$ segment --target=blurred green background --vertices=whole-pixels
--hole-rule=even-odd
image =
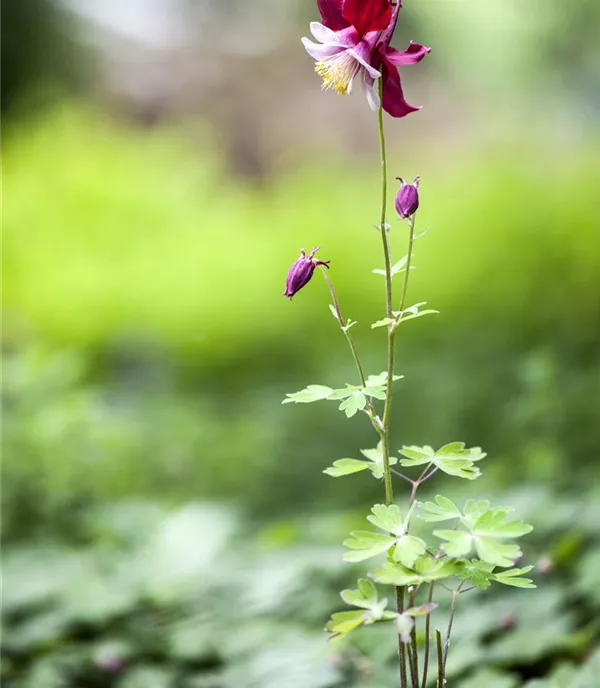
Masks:
[[[380,245],[376,232],[379,170],[375,121],[360,93],[345,99],[323,92],[298,39],[317,14],[312,2],[186,0],[121,2],[12,0],[2,6],[3,224],[3,679],[5,686],[156,688],[376,688],[395,685],[394,637],[385,625],[359,632],[350,644],[328,646],[322,628],[330,613],[343,606],[336,594],[363,570],[341,563],[341,540],[382,495],[382,487],[362,474],[337,481],[321,474],[326,465],[376,443],[367,421],[346,419],[333,405],[281,406],[284,395],[313,382],[337,387],[354,380],[353,364],[327,307],[329,294],[319,278],[290,303],[281,298],[286,272],[301,247],[322,246],[345,313],[360,323],[353,329],[370,373],[384,368],[384,334],[368,326],[383,312]],[[441,314],[406,325],[399,342],[397,395],[393,423],[395,444],[441,444],[457,439],[488,451],[482,479],[465,487],[437,476],[429,488],[459,499],[466,493],[512,504],[536,529],[523,543],[527,561],[537,562],[537,590],[475,594],[463,597],[449,664],[452,688],[599,688],[600,523],[600,202],[600,61],[597,2],[407,2],[397,44],[413,39],[434,46],[424,63],[403,72],[405,93],[425,110],[402,121],[387,120],[391,177],[422,175],[419,226],[431,228],[417,243],[409,301],[426,301]],[[394,220],[391,239],[397,259],[405,252],[405,226]]]

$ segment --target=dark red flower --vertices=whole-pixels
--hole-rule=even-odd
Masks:
[[[389,46],[396,24],[401,3],[397,2],[393,13],[390,0],[316,0],[323,23],[311,22],[311,32],[318,43],[302,38],[305,49],[316,61],[315,70],[323,77],[323,89],[333,89],[342,94],[350,94],[355,76],[362,73],[367,99],[371,108],[376,111],[380,106],[377,79],[383,78],[383,109],[394,117],[402,117],[420,108],[408,104],[404,98],[397,67],[417,63],[429,52],[430,48],[411,42],[404,53]]]
[[[305,249],[301,249],[301,255],[292,265],[288,273],[286,280],[286,288],[283,295],[291,300],[293,296],[309,282],[317,266],[322,265],[328,268],[330,261],[313,260],[314,256],[320,247],[315,247],[307,258]]]

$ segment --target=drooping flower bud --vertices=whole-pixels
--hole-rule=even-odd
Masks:
[[[404,219],[413,215],[419,207],[419,201],[418,188],[420,179],[417,175],[412,184],[409,184],[399,177],[396,178],[402,183],[395,198],[395,207],[399,215]]]
[[[313,260],[314,256],[320,247],[315,247],[307,257],[305,250],[301,248],[301,255],[292,265],[288,273],[286,280],[286,288],[282,295],[291,300],[293,296],[309,282],[317,266],[322,265],[329,267],[330,261]]]

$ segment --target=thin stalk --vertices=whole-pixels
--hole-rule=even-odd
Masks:
[[[409,241],[407,255],[407,261],[404,267],[405,272],[404,277],[399,308],[399,312],[403,310],[405,306],[408,287],[408,283],[413,251],[415,222],[415,215],[413,214],[409,219]]]
[[[407,670],[406,661],[406,645],[402,641],[398,633],[399,643],[399,660],[400,682],[402,688],[408,688]],[[395,587],[396,592],[397,608],[399,613],[402,614],[404,610],[404,587]]]
[[[448,626],[446,634],[446,639],[444,644],[443,661],[443,667],[445,672],[448,654],[450,643],[450,639],[453,625],[456,603],[461,591],[464,581],[453,591]]]
[[[424,660],[422,680],[421,688],[426,688],[428,673],[430,645],[430,631],[431,613],[426,615],[425,624],[425,637]],[[427,602],[430,604],[432,602],[435,583],[435,581],[432,581],[429,586],[428,598]]]
[[[379,88],[380,106],[378,112],[378,128],[380,147],[381,171],[381,208],[379,229],[381,236],[384,255],[385,271],[386,313],[388,318],[393,318],[393,300],[391,262],[391,254],[388,235],[387,210],[387,159],[383,115],[383,79],[379,79]],[[379,432],[382,444],[384,471],[385,500],[387,505],[391,505],[393,501],[393,491],[390,461],[389,427],[392,396],[392,387],[394,366],[395,338],[394,329],[390,324],[387,329],[387,375],[386,396],[383,415]],[[408,688],[406,668],[406,647],[398,634],[398,648],[400,679],[400,688]],[[396,586],[396,596],[398,612],[402,614],[404,592],[403,588]]]
[[[442,637],[441,632],[438,628],[435,632],[436,634],[437,658],[438,671],[437,688],[444,688],[445,684],[445,673],[443,657],[442,641]]]
[[[411,646],[409,652],[411,659],[411,667],[413,687],[415,688],[419,688],[419,673],[418,650],[416,626],[417,618],[414,618],[414,623],[411,632]],[[415,604],[415,600],[416,594],[414,589],[409,589],[408,598],[409,607],[413,607]]]
[[[362,387],[366,386],[366,380],[363,368],[359,358],[358,352],[356,346],[342,315],[338,299],[332,282],[327,270],[324,266],[320,266],[331,296],[337,319],[349,345],[357,370]]]

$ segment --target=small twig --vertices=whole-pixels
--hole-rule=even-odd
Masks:
[[[399,471],[395,469],[390,467],[391,472],[399,477],[412,484],[414,484],[414,481],[410,478]]]
[[[427,474],[422,478],[418,481],[422,484],[423,483],[433,476],[439,469],[440,468],[436,466]]]

